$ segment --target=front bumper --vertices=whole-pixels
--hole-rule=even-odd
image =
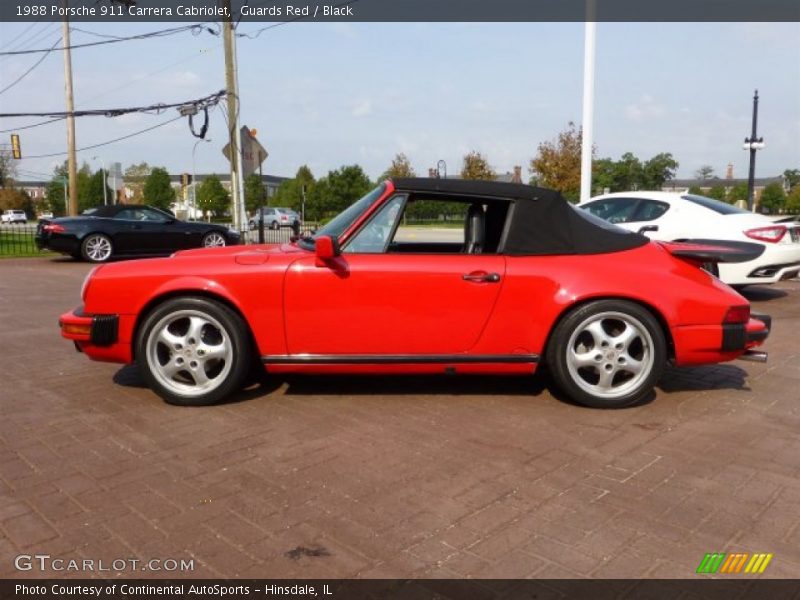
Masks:
[[[98,315],[85,313],[82,307],[71,312],[65,313],[58,319],[62,337],[78,342],[88,343],[100,347],[107,347],[117,343],[119,335],[119,315]]]

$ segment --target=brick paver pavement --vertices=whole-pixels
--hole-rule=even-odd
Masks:
[[[77,304],[80,283],[90,266],[63,259],[0,260],[0,336],[3,358],[0,377],[0,577],[62,575],[86,576],[92,573],[16,572],[12,560],[19,554],[43,553],[67,559],[194,558],[193,577],[691,577],[706,551],[773,552],[765,577],[800,576],[800,302],[800,281],[748,291],[756,309],[775,317],[768,365],[741,362],[666,372],[654,402],[628,410],[600,411],[573,406],[552,396],[544,378],[295,378],[273,381],[243,392],[233,403],[193,410],[169,406],[144,387],[135,368],[90,362],[57,335],[57,315]],[[165,576],[165,572],[123,572],[123,576]]]

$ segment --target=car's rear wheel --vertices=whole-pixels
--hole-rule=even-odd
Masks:
[[[595,408],[621,408],[640,402],[650,393],[663,372],[666,361],[666,343],[664,334],[657,320],[648,310],[637,304],[622,300],[600,300],[579,307],[560,321],[553,332],[548,346],[546,359],[557,385],[574,401]]]
[[[81,254],[84,259],[90,262],[97,263],[105,262],[109,260],[113,253],[113,244],[110,238],[103,234],[95,233],[87,236],[83,241],[81,245]]]
[[[168,403],[186,406],[203,406],[217,403],[241,387],[251,366],[252,352],[246,325],[243,320],[235,311],[216,301],[198,297],[186,297],[167,300],[149,314],[141,327],[136,346],[136,356],[147,384]]]
[[[220,247],[226,245],[226,240],[223,234],[216,232],[208,232],[202,239],[202,243],[203,247]]]
[[[270,229],[275,230],[279,229],[280,227],[280,225],[278,221],[272,221],[270,225]]]

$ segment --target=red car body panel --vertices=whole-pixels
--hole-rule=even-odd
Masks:
[[[269,372],[328,373],[442,373],[457,365],[460,373],[531,373],[546,350],[548,337],[561,316],[577,305],[594,299],[617,298],[638,302],[652,311],[665,328],[674,364],[689,365],[734,360],[746,350],[723,351],[723,323],[730,307],[748,305],[738,293],[689,262],[675,257],[659,243],[650,243],[631,250],[593,255],[513,256],[489,254],[344,254],[321,264],[313,252],[293,244],[219,248],[182,251],[169,258],[107,264],[93,271],[81,312],[61,315],[62,335],[74,341],[91,359],[127,363],[135,359],[133,347],[137,329],[150,306],[170,296],[198,294],[218,298],[237,310],[246,322]],[[66,325],[91,325],[93,315],[118,315],[118,336],[112,344],[96,345],[88,335],[67,331]],[[389,182],[385,193],[339,238],[343,243],[393,192]],[[497,274],[498,282],[473,282],[462,277],[476,273]],[[746,325],[748,334],[767,330],[763,322],[753,319]],[[371,362],[371,357],[404,356],[404,360]],[[340,357],[331,362],[308,360],[315,357]],[[761,342],[747,342],[747,349]],[[434,362],[429,357],[447,357]]]

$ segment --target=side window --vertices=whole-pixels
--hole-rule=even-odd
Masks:
[[[346,253],[384,253],[392,236],[401,211],[402,206],[405,200],[405,196],[395,196],[389,200],[353,238],[342,251]]]
[[[423,199],[411,200],[406,206],[401,223],[392,241],[398,244],[423,242],[429,245],[436,244],[463,244],[466,216],[470,205],[466,202],[459,202]]]
[[[128,220],[140,220],[141,216],[141,211],[134,209],[123,209],[117,213],[115,219]]]
[[[669,204],[652,200],[642,200],[640,203],[632,220],[637,222],[644,221],[651,221],[657,219],[667,212],[669,208]]]
[[[159,212],[144,208],[140,210],[144,220],[162,222],[166,220],[166,217]]]
[[[585,207],[590,213],[611,223],[625,223],[631,221],[639,199],[633,198],[611,198],[609,199],[596,201],[589,204]]]

